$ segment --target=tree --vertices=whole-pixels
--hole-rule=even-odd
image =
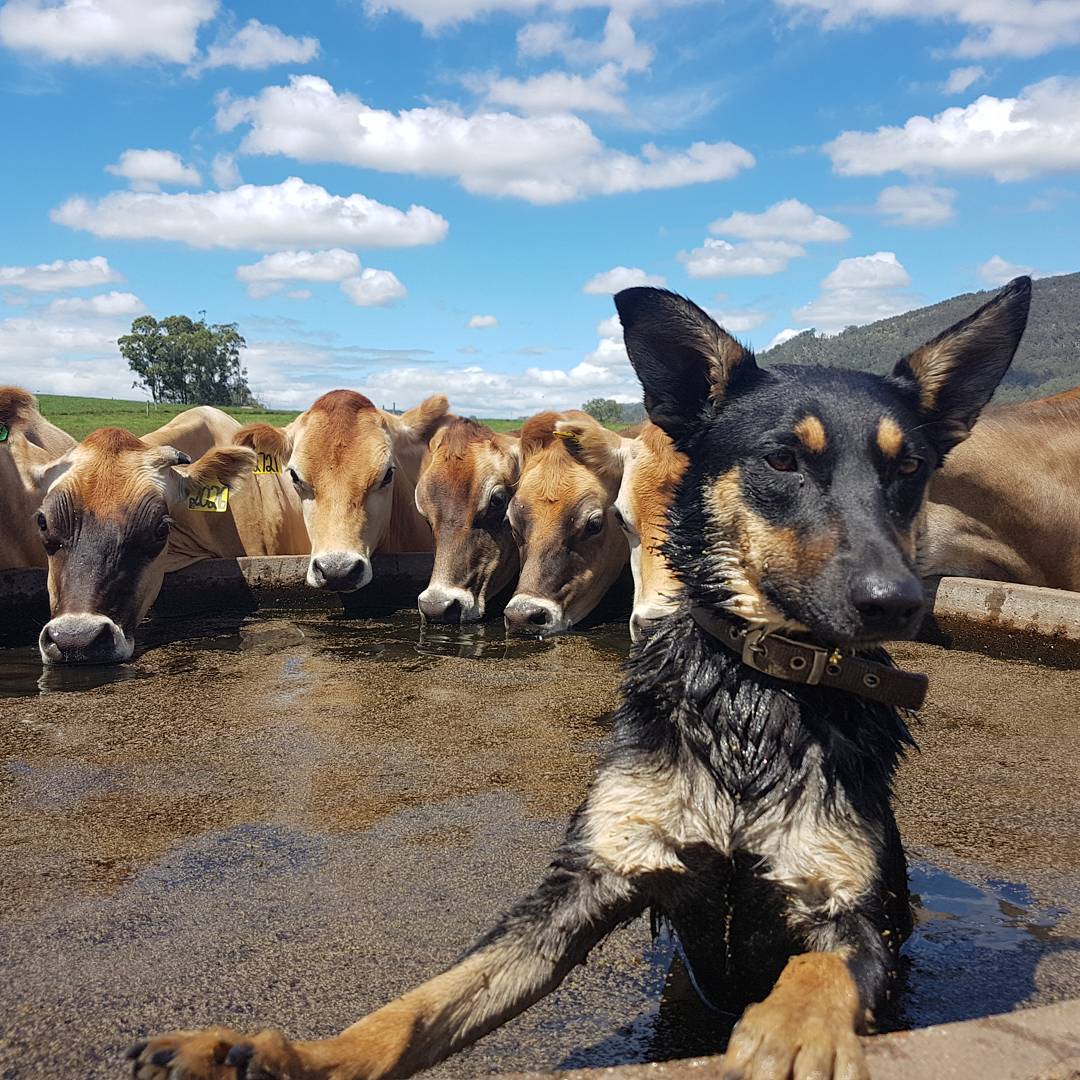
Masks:
[[[159,321],[152,316],[141,316],[133,321],[130,333],[118,339],[118,347],[138,380],[133,386],[148,391],[154,401],[183,404],[247,405],[255,403],[241,361],[241,350],[247,346],[235,323],[208,325],[203,312],[197,321],[183,315],[168,316]]]
[[[613,399],[604,399],[596,398],[585,402],[581,409],[602,424],[618,424],[622,422],[622,406]]]

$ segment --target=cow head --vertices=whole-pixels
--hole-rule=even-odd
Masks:
[[[398,417],[379,409],[365,396],[350,390],[334,390],[322,396],[284,430],[264,424],[245,425],[234,437],[238,444],[278,458],[300,497],[312,551],[306,579],[311,586],[345,593],[362,588],[372,580],[371,553],[392,543],[400,550],[431,550],[430,530],[416,510],[413,496],[417,474],[430,438],[447,419],[448,404],[445,395],[436,395]]]
[[[135,629],[160,590],[167,546],[175,517],[196,512],[188,508],[240,482],[254,468],[255,455],[238,447],[214,447],[192,464],[186,455],[169,446],[150,446],[123,429],[107,428],[96,431],[61,457],[38,467],[35,479],[44,494],[34,522],[48,559],[48,584],[52,617],[41,632],[38,645],[45,662],[105,663],[126,660],[133,654]]]
[[[631,441],[607,430],[584,412],[542,413],[528,420],[521,431],[522,469],[517,491],[510,504],[509,519],[519,548],[521,569],[518,586],[503,615],[510,632],[547,635],[566,631],[590,613],[619,574],[628,557],[628,547],[613,509]]]
[[[518,567],[518,552],[506,515],[520,469],[520,444],[516,437],[498,434],[472,420],[457,417],[435,435],[416,488],[416,506],[434,530],[435,560],[429,585],[418,597],[419,610],[429,619],[451,622],[477,621],[483,617],[487,600],[509,584]]]
[[[660,548],[667,536],[668,512],[686,465],[686,456],[675,449],[670,437],[648,420],[631,446],[615,506],[630,546],[630,559],[634,582],[634,601],[630,624],[631,639],[638,641],[653,623],[675,609],[680,586]]]

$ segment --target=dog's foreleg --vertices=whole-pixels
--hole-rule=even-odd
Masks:
[[[864,1080],[868,1075],[858,1036],[884,997],[893,965],[891,952],[868,916],[860,912],[849,912],[807,928],[806,944],[813,951],[791,957],[766,1000],[747,1009],[733,1033],[724,1061],[724,1080],[738,1080],[759,1074],[782,1080],[816,1077],[839,1080]]]
[[[278,1032],[264,1032],[252,1038],[221,1030],[164,1035],[137,1047],[135,1077],[230,1078],[235,1075],[294,1080],[352,1080],[408,1076],[437,1062],[515,1016],[555,988],[613,927],[639,913],[645,903],[634,881],[606,870],[581,848],[569,847],[562,852],[537,890],[513,908],[457,964],[328,1040],[290,1043]]]

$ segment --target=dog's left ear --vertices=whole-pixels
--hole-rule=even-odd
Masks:
[[[1025,329],[1030,305],[1031,279],[1025,276],[1015,279],[997,296],[972,314],[900,360],[893,372],[894,377],[917,387],[920,407],[928,422],[925,429],[943,457],[953,446],[964,440],[1008,369]]]
[[[736,383],[757,370],[753,354],[722,329],[708,314],[689,300],[670,291],[646,287],[634,287],[615,294],[614,301],[623,327],[626,350],[644,389],[645,406],[652,421],[676,441],[690,432],[732,391]]]

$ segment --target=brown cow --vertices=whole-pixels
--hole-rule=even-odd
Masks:
[[[520,470],[520,444],[517,437],[496,433],[473,420],[456,417],[434,435],[415,491],[416,507],[431,525],[435,542],[434,566],[428,586],[418,597],[418,608],[426,618],[449,622],[468,622],[483,619],[487,602],[509,585],[518,569],[518,552],[507,518],[507,510]]]
[[[279,459],[296,489],[312,546],[306,582],[312,586],[346,593],[366,586],[372,579],[371,554],[376,551],[432,551],[432,531],[415,506],[415,488],[423,457],[435,432],[450,420],[446,396],[434,395],[399,417],[384,411],[356,391],[341,389],[326,393],[284,429],[256,423],[240,429],[234,441]]]
[[[634,601],[630,624],[631,639],[640,640],[651,624],[675,608],[680,587],[660,549],[667,532],[667,514],[687,463],[685,455],[677,451],[665,431],[647,420],[630,445],[615,508],[630,545],[630,561],[634,582]]]
[[[158,594],[164,574],[206,558],[303,553],[308,550],[305,530],[289,527],[288,504],[299,505],[290,485],[277,475],[250,476],[253,455],[230,445],[240,424],[217,408],[203,406],[187,410],[141,440],[120,429],[101,429],[62,457],[37,467],[38,543],[48,553],[51,618],[38,640],[45,661],[107,662],[131,657],[135,627]],[[212,484],[215,474],[231,487],[225,513],[190,509],[186,500]],[[159,548],[157,538],[148,538],[149,523],[161,524],[169,542]]]
[[[46,420],[38,411],[36,399],[27,391],[14,387],[1,387],[0,392],[0,569],[45,567],[48,560],[33,518],[41,499],[35,476],[35,469],[67,451],[76,442],[71,436]]]
[[[1040,401],[1026,402],[990,410],[976,423],[969,438],[954,449],[932,482],[919,539],[919,564],[924,576],[960,575],[1078,591],[1080,585],[1080,395],[1075,389]]]
[[[169,445],[153,445],[119,428],[98,429],[62,457],[37,469],[37,479],[45,494],[35,519],[49,563],[48,585],[52,618],[42,630],[38,644],[44,661],[107,663],[128,659],[133,653],[135,628],[157,595],[170,561],[191,562],[191,551],[201,551],[203,556],[244,554],[232,513],[200,513],[188,507],[206,499],[206,491],[234,486],[250,475],[256,460],[253,452],[232,446],[210,449],[192,465],[187,454]]]
[[[517,590],[505,608],[504,619],[509,632],[548,635],[567,631],[595,609],[626,563],[630,552],[613,510],[631,440],[618,436],[581,411],[539,413],[527,421],[521,431],[522,469],[516,493],[510,504],[509,517],[520,552],[521,568]]]

